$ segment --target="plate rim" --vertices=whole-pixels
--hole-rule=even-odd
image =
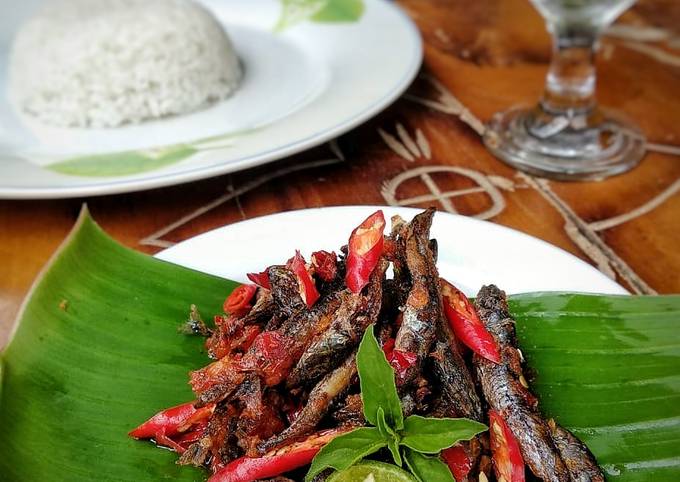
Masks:
[[[413,55],[405,65],[403,75],[394,85],[392,89],[357,113],[334,126],[288,144],[253,155],[242,157],[232,162],[209,166],[199,167],[180,172],[173,172],[140,179],[117,180],[113,178],[102,184],[73,186],[23,187],[11,186],[7,187],[0,185],[0,199],[63,199],[90,196],[98,196],[136,192],[183,184],[243,170],[277,161],[320,145],[338,137],[370,119],[391,105],[410,85],[418,73],[424,57],[423,42],[420,32],[415,23],[401,7],[387,0],[370,0],[396,14],[408,35],[413,46]],[[0,152],[0,161],[8,160],[8,156]],[[284,117],[276,122],[285,121]]]
[[[423,211],[423,209],[419,208],[400,206],[374,205],[336,205],[332,206],[315,207],[282,211],[251,218],[218,227],[191,237],[154,254],[154,258],[188,267],[173,259],[175,249],[198,238],[214,236],[220,231],[227,230],[237,225],[241,226],[266,222],[272,218],[290,216],[304,216],[305,212],[336,211],[352,211],[356,210],[373,211],[380,209],[402,212],[411,216]],[[481,225],[490,230],[507,234],[542,246],[572,260],[591,272],[595,276],[599,277],[604,284],[608,284],[612,290],[605,293],[590,291],[569,291],[575,293],[618,295],[631,295],[630,291],[592,265],[566,250],[542,239],[516,229],[489,221],[443,211],[437,210],[437,217],[447,217],[454,218],[458,222]]]

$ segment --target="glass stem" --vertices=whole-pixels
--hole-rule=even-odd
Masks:
[[[550,114],[566,116],[567,118],[582,115],[592,110],[595,105],[595,93],[596,77],[594,59],[600,30],[592,26],[582,27],[552,25],[550,29],[553,36],[553,51],[551,64],[546,79],[545,91],[541,100],[541,107]]]

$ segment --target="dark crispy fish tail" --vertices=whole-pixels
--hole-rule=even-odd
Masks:
[[[572,482],[604,482],[605,478],[595,459],[594,455],[590,451],[585,444],[569,431],[558,425],[552,419],[547,422],[551,431],[551,435],[570,474]]]

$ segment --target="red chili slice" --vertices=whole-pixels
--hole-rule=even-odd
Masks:
[[[164,436],[170,437],[187,430],[192,425],[208,418],[213,412],[215,405],[211,404],[197,409],[193,406],[195,402],[190,402],[169,408],[157,413],[148,420],[133,430],[129,432],[130,437],[140,439],[146,439],[153,438],[160,434]]]
[[[393,338],[389,338],[384,344],[382,348],[384,353],[385,353],[385,356],[389,358],[390,355],[394,349],[395,343],[395,339]]]
[[[269,386],[276,385],[286,378],[294,361],[291,357],[289,352],[290,340],[276,331],[268,331],[259,334],[254,340],[250,349],[238,365],[241,370],[258,372],[264,379],[265,383]]]
[[[273,451],[261,457],[254,458],[244,457],[238,458],[217,471],[207,482],[249,482],[277,476],[281,474],[303,466],[309,464],[323,446],[338,435],[344,432],[343,430],[332,430],[311,436],[305,440]]]
[[[204,433],[206,428],[208,424],[208,420],[203,420],[196,424],[194,428],[176,437],[175,440],[178,444],[184,448],[188,448],[188,446],[200,439]]]
[[[395,341],[393,338],[389,338],[384,344],[382,348],[388,362],[394,369],[397,380],[403,380],[409,368],[415,365],[417,361],[417,355],[414,353],[394,349]]]
[[[243,328],[241,337],[237,337],[234,343],[232,343],[232,349],[238,349],[244,352],[248,351],[261,332],[261,330],[258,326],[254,325],[250,325]]]
[[[337,256],[335,252],[329,252],[322,250],[311,253],[311,260],[315,273],[323,280],[329,282],[333,280],[337,273]]]
[[[444,310],[448,321],[456,337],[477,354],[495,363],[501,363],[500,352],[497,342],[481,321],[473,305],[463,293],[453,285],[440,277],[440,283],[444,305]]]
[[[313,306],[320,296],[315,284],[308,271],[304,259],[297,249],[295,256],[288,261],[288,266],[294,273],[297,279],[301,297],[308,307]]]
[[[347,269],[345,279],[347,287],[354,293],[359,293],[368,282],[371,274],[376,266],[383,251],[384,241],[383,231],[385,227],[385,219],[382,211],[378,210],[361,223],[358,227],[353,230],[350,236],[348,244],[348,254],[346,264]]]
[[[256,273],[247,273],[248,279],[254,283],[266,289],[271,289],[271,287],[267,270],[262,271],[264,272]]]
[[[390,364],[394,369],[397,379],[403,381],[409,369],[415,365],[418,358],[415,353],[398,350],[392,350],[387,359]]]
[[[237,316],[241,316],[249,311],[251,307],[250,303],[257,290],[257,286],[252,284],[241,285],[233,290],[224,302],[223,308],[225,312]]]
[[[239,366],[241,355],[237,353],[225,356],[210,364],[202,368],[190,372],[190,384],[195,394],[200,394],[207,390],[215,385],[229,381],[233,381],[236,374],[235,369]]]
[[[472,468],[473,461],[466,448],[459,444],[442,451],[441,455],[451,471],[455,480],[459,482],[465,480]]]
[[[161,432],[154,435],[154,439],[157,445],[167,447],[173,450],[179,454],[184,454],[185,448]]]
[[[524,464],[518,443],[511,431],[499,413],[493,410],[489,412],[489,425],[490,439],[494,469],[498,480],[504,480],[508,482],[525,482],[525,471]]]

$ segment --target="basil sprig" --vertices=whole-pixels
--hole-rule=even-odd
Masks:
[[[455,482],[448,466],[437,456],[441,450],[448,448],[463,440],[467,440],[488,429],[485,425],[469,419],[433,418],[412,415],[405,419],[397,392],[394,372],[377,341],[371,325],[365,332],[359,347],[356,360],[359,375],[364,416],[371,426],[359,428],[335,438],[320,450],[314,459],[305,480],[309,481],[325,469],[343,470],[383,448],[388,448],[396,464],[402,467],[404,460],[409,469],[420,482]]]

